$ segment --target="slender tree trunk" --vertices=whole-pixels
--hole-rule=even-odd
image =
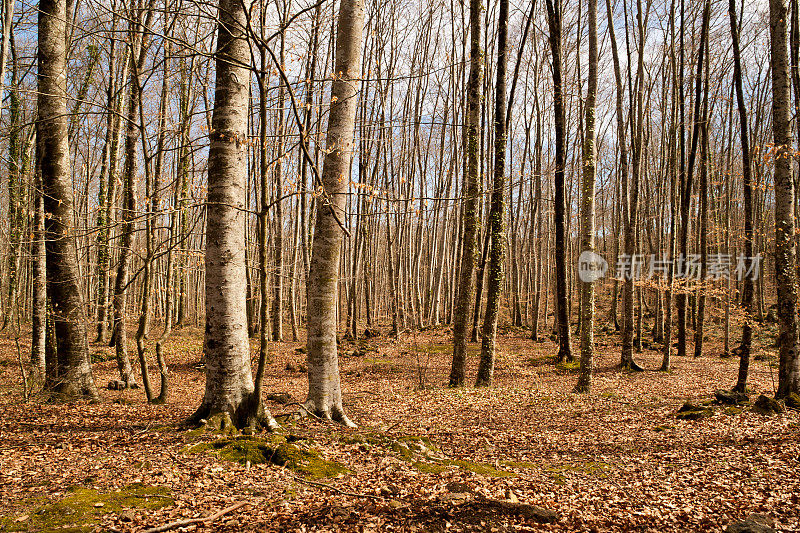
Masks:
[[[549,31],[549,39],[552,55],[552,71],[554,91],[555,133],[555,176],[554,180],[555,198],[554,214],[555,234],[555,255],[557,318],[559,348],[557,359],[570,361],[574,359],[571,346],[570,333],[566,259],[567,252],[566,231],[566,214],[567,208],[565,196],[566,189],[565,180],[566,150],[566,116],[562,77],[562,24],[559,0],[546,0]]]
[[[354,126],[358,97],[356,80],[361,71],[361,48],[364,19],[364,0],[342,0],[339,13],[335,58],[335,78],[332,84],[330,112],[322,177],[323,195],[317,199],[322,204],[317,208],[316,227],[313,242],[309,276],[308,343],[309,393],[305,405],[306,410],[324,418],[333,420],[349,426],[354,425],[345,414],[342,399],[337,350],[337,292],[343,233],[342,223],[354,143]]]
[[[276,148],[277,154],[274,171],[275,211],[275,237],[273,245],[274,268],[272,278],[273,282],[272,319],[272,341],[283,342],[283,252],[283,233],[284,229],[283,210],[283,203],[281,199],[283,192],[283,156],[285,141],[285,86],[282,80],[279,84],[277,102],[278,107],[277,128],[276,134],[277,138],[277,144]],[[281,68],[284,68],[285,58],[285,32],[281,32],[279,57],[281,64]],[[284,4],[284,9],[288,9],[288,0]],[[283,20],[288,13],[283,12]]]
[[[44,200],[41,187],[40,158],[37,158],[34,182],[34,220],[32,250],[32,323],[31,354],[32,379],[31,383],[34,388],[39,388],[44,382],[46,371],[47,282],[44,222]]]
[[[135,185],[138,169],[138,157],[136,147],[140,135],[139,116],[143,87],[140,74],[145,61],[147,36],[145,28],[149,28],[152,17],[154,1],[152,0],[143,13],[141,9],[131,15],[129,35],[131,43],[131,66],[128,106],[126,114],[125,161],[123,173],[122,216],[120,256],[116,274],[113,303],[114,311],[114,323],[113,334],[116,357],[121,383],[124,387],[138,388],[132,371],[127,349],[126,312],[132,250],[136,212]],[[147,394],[148,400],[152,396]]]
[[[750,131],[748,125],[747,110],[742,80],[742,72],[738,22],[736,14],[735,0],[729,0],[729,12],[734,62],[733,82],[735,87],[740,126],[740,139],[742,158],[743,192],[744,200],[744,257],[754,257],[753,197],[752,168],[749,141]],[[754,317],[754,284],[751,276],[744,276],[742,290],[742,306],[745,311],[745,317],[742,328],[742,339],[738,350],[740,358],[739,370],[735,389],[740,392],[745,392],[748,378],[752,339],[752,329],[751,322]]]
[[[581,239],[581,254],[587,252],[594,253],[595,247],[595,189],[596,171],[595,118],[597,87],[598,50],[597,35],[597,0],[588,0],[587,14],[588,18],[588,82],[585,106],[585,128],[583,158],[583,173],[581,215],[582,234]],[[593,372],[595,295],[593,280],[581,280],[581,344],[580,375],[575,388],[576,392],[590,392]]]
[[[453,312],[453,356],[449,381],[450,388],[464,386],[466,370],[466,351],[470,305],[473,297],[475,261],[477,238],[477,213],[479,198],[479,137],[481,86],[483,55],[481,39],[482,7],[481,0],[470,0],[470,57],[470,69],[467,87],[467,112],[464,136],[465,171],[463,192],[462,223],[463,232],[461,242],[460,269],[457,298]]]
[[[158,127],[155,165],[152,174],[146,166],[146,182],[145,193],[146,199],[145,252],[143,272],[143,282],[141,308],[138,328],[136,334],[136,344],[143,384],[148,402],[156,402],[152,391],[146,358],[147,346],[152,310],[153,262],[155,233],[158,226],[156,222],[160,200],[162,168],[163,164],[166,129],[166,115],[169,86],[168,82],[169,78],[168,71],[170,46],[167,42],[164,58],[164,67],[158,118]],[[165,373],[162,360],[158,360],[161,367],[162,388],[164,388]],[[166,393],[162,392],[158,397],[162,403]],[[163,359],[163,352],[160,359]]]
[[[700,270],[700,280],[697,298],[697,318],[696,322],[694,355],[696,358],[702,356],[705,319],[706,295],[706,281],[708,261],[708,196],[709,148],[709,120],[708,103],[710,62],[709,51],[709,44],[707,40],[705,53],[707,66],[705,72],[703,102],[702,121],[700,125],[701,131],[701,150],[699,196],[700,219],[699,224]]]
[[[506,144],[507,140],[506,101],[506,83],[508,16],[509,0],[500,0],[500,6],[497,24],[498,24],[494,130],[494,179],[489,217],[489,226],[488,230],[491,234],[491,248],[489,256],[489,281],[487,289],[487,300],[476,386],[488,386],[492,383],[494,371],[498,315],[500,304],[501,291],[503,287],[506,249],[504,193],[506,185]]]

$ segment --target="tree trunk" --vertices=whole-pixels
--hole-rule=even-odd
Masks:
[[[37,157],[37,166],[34,179],[34,220],[32,250],[32,321],[31,356],[32,378],[31,383],[34,388],[38,388],[43,384],[46,373],[46,358],[47,290],[44,223],[44,200],[41,190],[40,158]]]
[[[708,259],[708,176],[710,162],[709,155],[709,101],[708,103],[710,61],[708,40],[706,40],[706,49],[700,52],[705,54],[707,66],[705,70],[703,100],[702,122],[699,126],[701,130],[701,150],[699,194],[699,208],[700,212],[699,231],[700,263],[700,280],[697,298],[697,318],[696,322],[694,355],[696,358],[702,356],[705,319],[706,295],[706,282]]]
[[[320,417],[333,420],[350,426],[354,425],[345,414],[342,402],[337,349],[337,292],[343,232],[342,224],[354,144],[354,127],[358,96],[355,81],[361,72],[361,45],[364,20],[364,0],[343,0],[340,5],[335,56],[335,76],[331,90],[331,102],[322,177],[323,195],[319,197],[309,274],[308,303],[308,357],[309,391],[305,406],[306,410]]]
[[[752,170],[749,137],[750,132],[748,126],[747,109],[743,87],[738,22],[736,14],[735,0],[729,0],[729,12],[734,62],[733,82],[735,87],[740,125],[740,139],[742,155],[742,165],[744,208],[744,257],[754,257],[753,200]],[[751,276],[744,276],[742,292],[742,306],[745,311],[745,317],[742,328],[742,339],[738,350],[740,358],[738,375],[735,390],[745,392],[748,378],[752,337],[752,330],[751,321],[754,315],[754,284]]]
[[[506,239],[505,230],[504,196],[506,183],[505,173],[507,132],[506,127],[506,70],[507,62],[508,0],[500,0],[498,23],[495,108],[494,134],[494,179],[489,217],[489,231],[491,235],[491,249],[489,255],[489,280],[487,288],[487,300],[476,386],[488,386],[492,383],[494,371],[498,315],[504,278],[505,244]]]
[[[51,389],[66,396],[98,398],[90,363],[83,303],[80,288],[75,235],[73,226],[74,216],[72,183],[70,173],[69,149],[67,136],[68,118],[66,103],[66,33],[67,0],[40,0],[38,14],[38,106],[37,137],[40,146],[42,183],[44,194],[47,278],[49,295],[52,305],[58,361],[58,381],[47,384]]]
[[[479,181],[479,139],[478,128],[480,123],[481,97],[481,85],[483,54],[481,43],[481,33],[482,5],[480,0],[470,0],[470,69],[467,87],[467,112],[464,136],[464,145],[465,169],[463,194],[461,256],[459,278],[453,320],[453,356],[449,381],[449,387],[464,386],[466,370],[466,348],[470,306],[473,296],[473,284],[477,238],[477,217]]]
[[[774,177],[775,199],[775,258],[778,320],[779,324],[778,344],[779,350],[779,381],[776,396],[780,398],[800,391],[800,355],[798,351],[797,314],[797,286],[794,207],[794,185],[791,173],[792,156],[791,147],[790,100],[787,20],[788,16],[786,0],[770,0],[771,65],[773,98],[773,137],[775,148]]]
[[[597,0],[588,0],[588,82],[585,106],[585,128],[583,158],[583,173],[581,215],[582,234],[581,239],[581,255],[587,252],[595,253],[595,191],[596,169],[595,122],[597,85],[598,48],[597,37]],[[593,371],[595,295],[593,279],[581,279],[581,344],[580,375],[575,388],[576,392],[590,392]]]
[[[233,425],[240,428],[261,425],[276,427],[275,421],[264,408],[261,398],[256,395],[251,370],[246,308],[245,217],[244,205],[246,185],[245,148],[246,144],[250,53],[244,30],[247,18],[244,4],[235,0],[220,0],[216,60],[216,86],[208,164],[208,195],[205,266],[206,270],[205,302],[206,312],[205,346],[206,364],[206,387],[202,403],[190,420],[196,423],[208,418],[210,425],[222,427]]]
[[[555,199],[554,214],[555,236],[555,259],[557,314],[559,348],[557,359],[570,361],[574,359],[571,346],[570,333],[566,259],[567,252],[566,233],[565,227],[567,206],[565,196],[566,130],[566,115],[563,90],[562,73],[562,25],[559,1],[546,0],[548,16],[549,38],[552,55],[552,72],[554,92],[555,134],[555,168],[554,177]]]
[[[120,256],[116,275],[113,300],[114,314],[113,343],[115,347],[120,380],[125,387],[138,388],[132,371],[127,349],[126,312],[134,229],[136,213],[135,184],[138,168],[138,159],[136,147],[140,132],[139,123],[139,109],[141,102],[143,88],[140,74],[144,65],[147,35],[145,28],[149,28],[152,18],[154,1],[152,0],[143,12],[134,13],[130,20],[129,38],[131,42],[131,65],[128,107],[126,114],[125,160],[123,175],[122,216]],[[149,389],[149,382],[144,385]],[[149,391],[146,397],[151,398]]]

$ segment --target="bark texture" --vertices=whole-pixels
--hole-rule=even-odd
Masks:
[[[483,53],[481,43],[481,35],[482,5],[480,0],[470,0],[470,69],[467,87],[467,112],[464,139],[465,168],[464,185],[465,197],[463,201],[462,216],[463,236],[462,234],[460,271],[453,320],[453,330],[454,344],[449,386],[454,387],[463,386],[465,381],[467,332],[474,286],[473,285],[477,239],[477,216],[479,185],[479,131],[481,104],[480,99]]]
[[[770,0],[771,69],[773,96],[773,137],[775,148],[774,177],[775,199],[775,259],[779,332],[778,342],[779,350],[779,369],[777,397],[784,397],[800,389],[800,357],[798,359],[796,254],[794,240],[795,227],[794,212],[794,184],[791,173],[791,142],[789,69],[787,24],[788,12],[786,0]]]
[[[43,0],[39,3],[38,28],[39,43],[38,56],[38,109],[37,132],[44,197],[47,277],[48,293],[51,301],[58,361],[56,378],[48,384],[49,388],[66,396],[97,398],[97,393],[90,363],[84,312],[77,260],[74,223],[73,191],[71,183],[68,137],[68,118],[66,102],[66,32],[67,0]]]
[[[308,364],[309,390],[305,408],[310,412],[322,418],[329,419],[348,425],[353,425],[346,415],[342,403],[337,346],[337,300],[340,260],[343,236],[341,222],[344,218],[346,195],[354,146],[354,127],[358,96],[357,90],[361,67],[361,45],[364,22],[364,0],[342,0],[340,7],[336,41],[334,79],[331,91],[331,103],[322,176],[323,194],[319,197],[310,264],[308,295]]]
[[[596,169],[595,122],[597,86],[598,45],[597,40],[597,0],[588,0],[588,64],[589,68],[585,114],[585,131],[583,153],[583,171],[581,213],[582,232],[581,237],[581,254],[585,251],[595,252],[595,191]],[[593,281],[581,281],[581,300],[580,375],[575,388],[577,392],[590,392],[593,370],[595,295]]]
[[[567,360],[572,361],[574,357],[572,353],[569,317],[570,303],[568,298],[566,260],[566,215],[567,209],[565,192],[566,138],[566,115],[562,74],[562,27],[560,6],[558,1],[546,0],[549,30],[549,40],[552,56],[552,72],[554,92],[555,140],[554,203],[555,247],[556,303],[559,349],[557,357],[559,361]]]
[[[507,54],[508,12],[508,0],[500,0],[500,6],[498,22],[498,56],[496,78],[495,115],[495,139],[494,186],[492,192],[489,219],[491,238],[491,246],[489,254],[489,278],[480,357],[476,386],[486,386],[491,385],[494,373],[497,327],[500,298],[504,279],[505,245],[505,206],[504,195],[506,184],[506,143],[507,139],[506,122],[506,76]]]
[[[754,254],[753,205],[753,192],[752,173],[747,110],[742,80],[742,72],[738,25],[736,13],[735,0],[729,0],[729,16],[730,20],[734,65],[733,79],[735,88],[740,125],[740,137],[742,156],[742,167],[744,206],[744,255],[751,258]],[[742,306],[745,311],[745,318],[742,328],[742,339],[739,347],[740,365],[735,390],[745,392],[748,378],[752,337],[752,329],[751,322],[754,311],[754,284],[750,276],[744,276],[742,294]]]
[[[220,0],[216,60],[216,83],[209,158],[207,223],[205,264],[206,272],[206,328],[205,332],[206,384],[204,397],[200,407],[190,420],[196,422],[209,418],[222,426],[231,423],[238,427],[261,425],[274,426],[275,422],[265,410],[260,398],[255,396],[251,368],[246,306],[245,239],[246,158],[245,145],[247,130],[248,91],[250,51],[245,38],[246,13],[243,4],[235,0]]]

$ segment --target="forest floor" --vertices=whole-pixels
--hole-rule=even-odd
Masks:
[[[15,340],[0,335],[0,531],[141,531],[178,520],[211,516],[236,504],[243,504],[212,522],[188,526],[179,531],[411,531],[719,531],[754,512],[769,515],[778,530],[800,531],[800,413],[793,411],[769,417],[744,409],[712,407],[713,416],[695,420],[677,420],[676,411],[688,400],[699,403],[735,382],[738,358],[720,359],[719,346],[711,344],[703,358],[674,358],[671,373],[658,372],[661,355],[652,349],[636,356],[646,371],[634,373],[619,370],[619,336],[599,334],[593,390],[589,395],[571,393],[577,377],[575,369],[554,363],[555,345],[550,341],[533,343],[524,331],[505,331],[500,340],[495,387],[446,389],[451,350],[448,330],[404,333],[399,341],[383,337],[342,345],[340,362],[346,409],[359,428],[349,429],[307,418],[280,417],[288,439],[262,435],[237,440],[177,427],[201,401],[204,371],[196,367],[202,345],[201,330],[183,329],[174,334],[167,348],[170,376],[168,404],[147,405],[142,390],[111,391],[104,387],[118,372],[109,348],[93,346],[95,379],[101,391],[100,403],[49,404],[35,398],[23,403]],[[307,388],[303,342],[274,343],[264,390],[303,399]],[[767,334],[757,351],[768,359],[752,363],[751,399],[761,392],[772,396],[776,370]],[[516,508],[489,504],[500,501],[536,505],[559,513],[555,523],[541,524]],[[290,404],[267,402],[274,416],[298,411]],[[472,356],[468,376],[474,379],[477,358]],[[285,451],[304,452],[296,462]]]

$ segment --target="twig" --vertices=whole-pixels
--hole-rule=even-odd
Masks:
[[[333,423],[332,421],[321,417],[312,412],[302,403],[296,402],[285,404],[285,407],[295,406],[299,406],[306,414],[322,422],[327,423]],[[294,413],[286,413],[277,416],[281,416],[293,414]]]
[[[232,506],[222,510],[215,514],[207,517],[181,520],[145,530],[143,533],[158,533],[168,531],[182,527],[198,524],[208,524],[214,522],[222,516],[249,504],[249,502],[240,502]]]
[[[28,378],[25,368],[25,363],[23,362],[18,333],[17,332],[15,339],[17,354],[18,362],[22,378],[23,392],[23,399],[26,403],[29,399]]]
[[[343,495],[361,498],[367,498],[379,500],[385,500],[386,498],[382,496],[356,493],[345,491],[324,483],[312,481],[303,478],[295,475],[291,475],[295,480],[301,483],[327,489]]]

